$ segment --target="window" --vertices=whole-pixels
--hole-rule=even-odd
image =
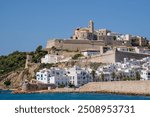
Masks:
[[[59,72],[56,72],[57,75],[59,75]]]

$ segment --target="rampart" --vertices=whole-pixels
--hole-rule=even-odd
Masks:
[[[22,90],[25,91],[30,91],[43,90],[47,90],[49,86],[50,87],[52,88],[52,89],[57,87],[53,84],[49,84],[37,83],[24,83],[22,86]]]
[[[142,58],[150,56],[149,54],[142,54],[130,52],[126,52],[114,50],[109,50],[111,51],[107,51],[107,52],[103,54],[98,56],[94,56],[86,59],[87,60],[83,60],[84,63],[85,61],[88,62],[97,62],[100,63],[98,62],[105,63],[110,63],[121,62],[125,59],[123,58],[134,59],[132,58],[138,59],[142,59]]]
[[[104,42],[102,41],[88,40],[50,40],[47,42],[46,49],[53,47],[53,46],[59,49],[63,49],[67,50],[65,49],[73,51],[79,50],[92,49],[90,48],[95,49],[100,49],[100,46],[104,46]]]
[[[79,88],[79,92],[101,92],[116,93],[131,94],[139,94],[150,95],[150,81],[114,81],[112,82],[95,82],[89,83]]]

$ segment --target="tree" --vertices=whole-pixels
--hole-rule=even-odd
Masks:
[[[74,88],[75,87],[70,81],[68,86],[71,88]]]
[[[4,82],[5,87],[6,86],[9,86],[11,84],[10,80],[8,80]]]
[[[79,57],[83,57],[83,55],[81,54],[76,54],[71,58],[74,59],[78,59]]]
[[[113,40],[115,41],[117,39],[116,36],[113,36]]]
[[[114,82],[116,76],[115,72],[112,72],[111,76]]]
[[[36,49],[35,53],[36,51],[37,53],[42,51],[42,45],[39,45]]]
[[[32,52],[32,62],[37,63],[39,63],[40,62],[42,57],[46,55],[48,53],[46,51],[42,50],[42,46],[40,45],[36,48],[35,52]]]
[[[141,78],[139,72],[136,72],[136,80],[140,80]]]
[[[97,81],[96,80],[95,74],[96,74],[95,70],[92,70],[91,73],[93,80],[93,81]]]
[[[123,80],[123,76],[121,72],[119,73],[118,73],[117,77],[118,75],[118,80]]]
[[[26,56],[26,54],[27,53],[23,52],[16,51],[12,53],[7,56],[0,56],[0,75],[2,75],[9,72],[14,71],[17,69],[24,68],[25,64]]]
[[[100,81],[104,81],[104,74],[102,72],[100,76]]]

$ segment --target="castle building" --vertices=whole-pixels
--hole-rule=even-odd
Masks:
[[[79,28],[75,29],[72,39],[79,40],[97,40],[96,31],[95,33],[94,27],[94,23],[91,19],[89,22],[89,27],[83,28]]]
[[[51,50],[49,49],[53,47],[53,46],[57,48],[57,49],[61,49],[75,51],[79,50],[80,51],[90,49],[95,49],[99,50],[100,46],[109,46],[114,47],[125,46],[129,47],[134,46],[144,46],[148,45],[148,40],[145,38],[139,36],[135,36],[128,34],[121,34],[113,32],[107,29],[103,29],[95,30],[94,27],[94,23],[91,19],[89,22],[89,26],[88,27],[84,27],[76,28],[74,31],[73,36],[69,39],[54,39],[48,40],[46,47],[46,50],[49,51]]]

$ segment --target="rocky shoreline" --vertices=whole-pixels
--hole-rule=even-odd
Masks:
[[[150,96],[150,81],[116,81],[114,82],[92,82],[85,85],[79,88],[58,88],[49,90],[45,90],[29,91],[15,90],[11,93],[16,94],[20,94],[37,93],[107,93],[116,94],[133,95],[139,95]]]
[[[136,96],[137,95],[150,96],[150,94],[144,93],[135,93],[121,92],[116,92],[102,91],[94,91],[96,92],[90,91],[75,91],[77,90],[71,91],[60,91],[50,90],[52,91],[46,90],[32,91],[23,91],[15,90],[11,93],[16,94],[27,94],[42,93],[97,93],[110,94],[114,94],[129,95],[135,95]]]

